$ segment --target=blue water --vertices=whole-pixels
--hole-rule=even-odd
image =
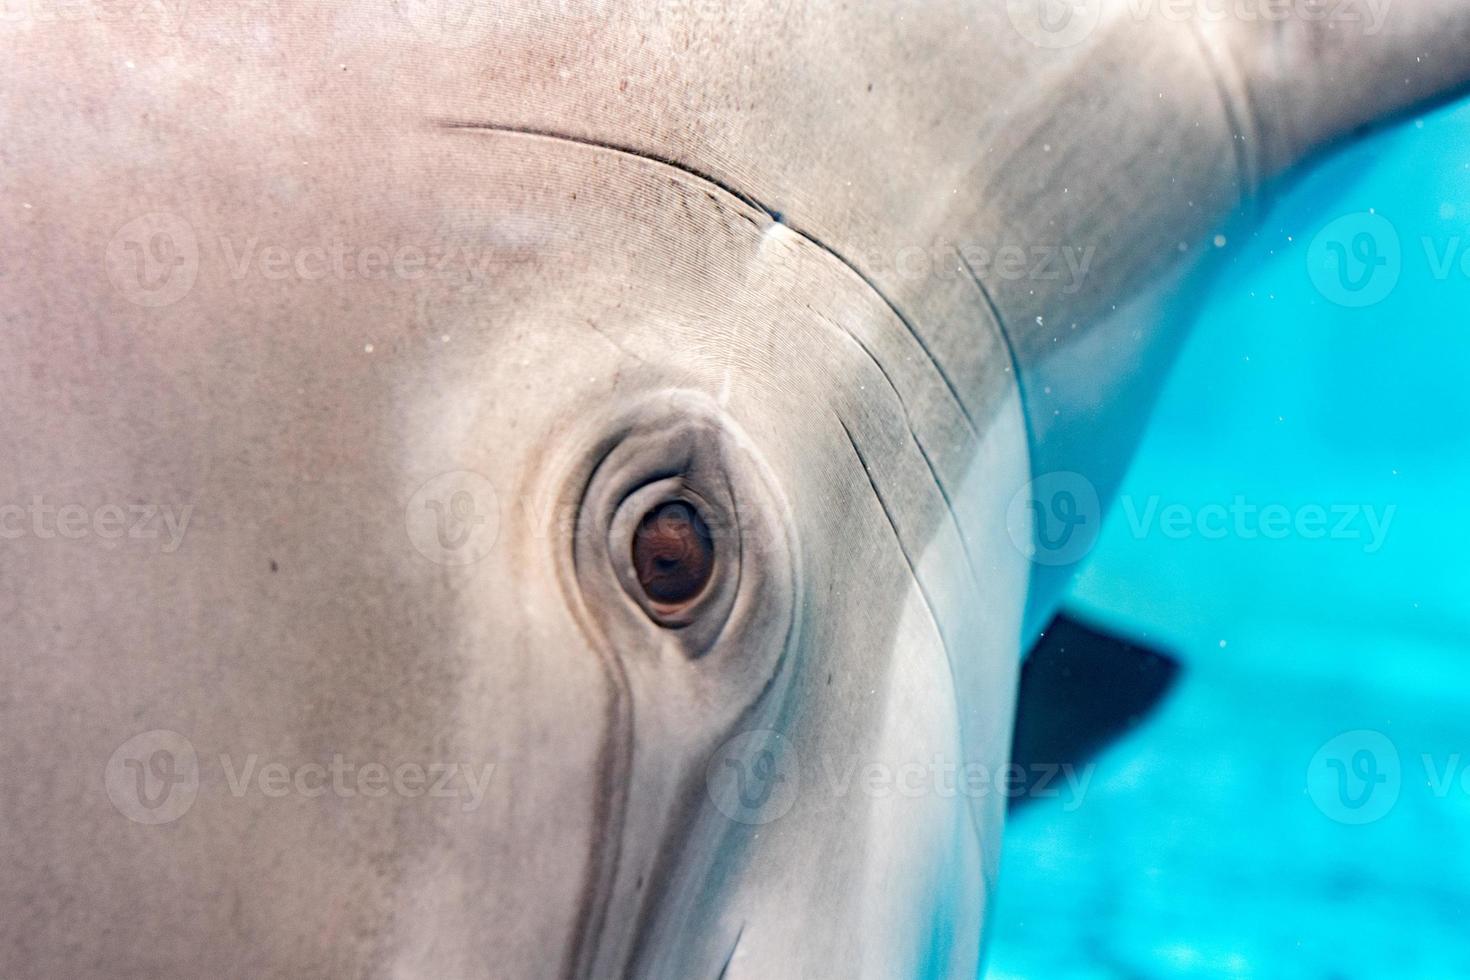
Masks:
[[[987,977],[1470,977],[1470,522],[1470,248],[1470,105],[1461,105],[1394,129],[1323,164],[1272,207],[1252,240],[1230,242],[1231,268],[1215,285],[1123,490],[1131,508],[1115,507],[1070,601],[1096,618],[1174,649],[1187,664],[1179,689],[1150,723],[1102,756],[1082,805],[1070,813],[1051,800],[1022,811],[1008,832]],[[1238,497],[1248,506],[1282,505],[1290,527],[1221,524],[1208,505],[1230,506]],[[1318,532],[1314,504],[1336,525],[1355,506],[1358,516],[1337,534]],[[1169,504],[1182,504],[1167,532],[1158,518]],[[1370,506],[1382,525],[1374,537],[1364,516]]]

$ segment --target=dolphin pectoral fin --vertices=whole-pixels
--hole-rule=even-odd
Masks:
[[[1164,653],[1103,631],[1060,612],[1041,635],[1022,668],[1010,761],[1021,768],[1022,782],[1010,788],[1012,809],[1027,801],[1066,792],[1059,772],[1074,772],[1110,742],[1132,730],[1171,690],[1181,669],[1177,660]]]
[[[1459,0],[1361,0],[1321,6],[1313,17],[1235,19],[1215,25],[1206,43],[1223,42],[1222,64],[1228,65],[1224,86],[1243,84],[1238,110],[1253,118],[1253,134],[1266,176],[1284,173],[1317,153],[1409,113],[1429,109],[1470,92],[1470,6]]]

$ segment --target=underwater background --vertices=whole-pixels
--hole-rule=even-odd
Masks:
[[[1155,714],[1098,758],[1084,793],[1027,804],[1008,827],[985,976],[990,980],[1114,977],[1470,977],[1470,525],[1462,508],[1470,503],[1470,106],[1468,102],[1400,125],[1321,163],[1273,203],[1253,236],[1227,243],[1229,269],[1215,282],[1100,539],[1075,583],[1069,606],[1084,617],[1175,654],[1184,665],[1178,686]]]

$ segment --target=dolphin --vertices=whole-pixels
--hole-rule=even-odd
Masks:
[[[316,4],[20,3],[0,16],[0,298],[6,349],[0,360],[0,975],[8,977],[971,977],[979,968],[1013,772],[1008,770],[1020,665],[1111,497],[1188,319],[1189,298],[1282,182],[1336,143],[1461,92],[1470,78],[1470,9],[1460,0],[927,0],[907,5],[760,0],[332,0]]]

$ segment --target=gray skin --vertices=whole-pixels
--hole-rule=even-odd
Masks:
[[[1379,22],[1163,15],[1164,4],[1104,4],[1051,35],[1022,0],[833,5],[783,2],[466,4],[343,2],[319,4],[19,6],[0,23],[1,502],[0,595],[0,977],[973,977],[979,962],[1005,807],[1000,792],[956,792],[955,767],[1005,765],[1019,657],[1070,568],[1033,566],[1024,547],[1027,480],[1058,469],[1083,473],[1107,500],[1184,322],[1172,306],[1269,184],[1334,140],[1456,90],[1470,74],[1470,11],[1461,0],[1397,0]],[[645,508],[671,496],[697,501],[715,535],[714,579],[688,609],[653,607],[630,572],[630,531]],[[373,793],[360,768],[449,765],[491,777],[478,796],[458,771],[449,796],[402,782]],[[982,260],[1008,245],[1091,254],[1085,275],[1030,274]],[[178,532],[118,538],[111,506],[167,508]],[[322,792],[321,769],[340,757],[358,773]],[[282,765],[266,783],[241,777],[251,760]]]

